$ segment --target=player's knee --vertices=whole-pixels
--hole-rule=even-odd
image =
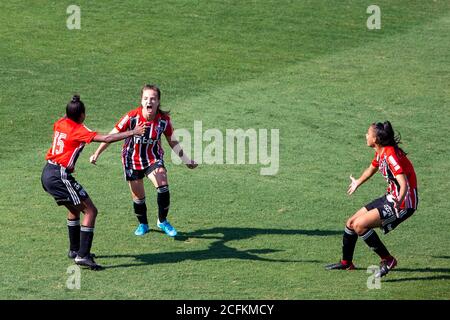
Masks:
[[[95,218],[96,217],[98,213],[98,209],[94,206],[96,205],[91,205],[93,206],[89,206],[85,211],[85,214],[92,216]]]
[[[97,216],[98,214],[98,210],[94,205],[92,211],[94,216]]]
[[[360,222],[357,218],[357,220],[353,222],[353,228],[352,228],[359,236],[363,234],[366,230],[366,228],[364,224],[363,224],[361,220]]]
[[[159,167],[157,168],[156,168],[154,172],[157,174],[166,174],[166,169],[163,167]]]
[[[346,227],[350,229],[354,229],[353,224],[353,219],[351,218],[349,218],[346,223]]]

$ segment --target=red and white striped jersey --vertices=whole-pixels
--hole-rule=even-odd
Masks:
[[[161,135],[164,134],[167,138],[173,135],[173,129],[169,115],[163,115],[158,112],[152,121],[147,121],[142,114],[142,107],[140,106],[124,115],[117,123],[115,127],[120,133],[129,130],[133,130],[137,124],[144,123],[149,127],[143,136],[133,136],[126,139],[123,145],[122,152],[122,163],[126,169],[142,170],[156,162],[163,159],[164,151],[161,145]]]
[[[400,189],[400,185],[395,177],[400,174],[405,174],[407,179],[407,193],[400,207],[400,209],[410,208],[417,209],[418,201],[417,183],[415,171],[413,165],[401,150],[397,150],[392,146],[385,146],[381,154],[376,153],[372,163],[373,167],[379,168],[379,171],[384,177],[388,183],[387,192],[397,198]]]
[[[58,164],[66,168],[70,172],[74,171],[75,164],[86,143],[90,143],[97,134],[97,132],[92,131],[82,124],[76,122],[66,117],[63,117],[54,123],[53,131],[54,131],[52,147],[47,151],[46,159]]]

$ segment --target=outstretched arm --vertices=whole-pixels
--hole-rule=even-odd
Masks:
[[[168,142],[170,146],[176,154],[180,157],[182,161],[188,168],[192,169],[197,168],[198,164],[185,155],[178,141],[169,136],[166,136]]]
[[[358,187],[364,183],[374,175],[378,169],[371,164],[362,174],[358,179],[355,179],[352,175],[350,176],[351,182],[348,189],[347,193],[350,195],[354,193]]]
[[[135,127],[135,129],[123,132],[120,132],[115,128],[112,129],[109,134],[105,135],[98,134],[94,137],[93,141],[102,142],[95,152],[90,158],[90,162],[93,164],[96,164],[96,162],[101,153],[108,147],[110,143],[118,141],[125,139],[134,135],[141,135],[145,133],[146,128],[144,124],[140,124]]]

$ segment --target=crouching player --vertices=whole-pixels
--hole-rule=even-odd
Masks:
[[[397,261],[389,252],[378,236],[374,229],[380,227],[385,235],[412,215],[418,207],[418,196],[416,176],[413,166],[402,149],[398,145],[400,141],[399,137],[395,135],[391,123],[387,121],[383,123],[374,123],[369,127],[366,135],[367,145],[375,150],[375,155],[371,164],[357,180],[350,175],[351,183],[348,190],[349,195],[353,194],[357,188],[374,175],[377,170],[382,174],[388,183],[387,194],[371,202],[359,210],[347,221],[343,235],[342,260],[335,264],[326,265],[327,270],[337,269],[348,270],[355,268],[352,262],[354,250],[359,235],[371,249],[381,257],[380,271],[374,276],[383,277],[397,265]]]

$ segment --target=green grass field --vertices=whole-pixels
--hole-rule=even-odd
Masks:
[[[381,9],[381,30],[368,30],[366,9],[373,1],[254,0],[244,1],[227,0],[115,1],[1,1],[0,6],[0,211],[0,299],[450,299],[449,139],[450,109],[450,2],[442,0],[376,1]],[[157,83],[162,88],[162,105],[171,112],[175,127],[193,131],[194,121],[202,121],[203,129],[280,129],[280,168],[275,176],[260,176],[261,165],[201,165],[195,171],[173,164],[166,148],[172,202],[169,218],[180,234],[175,240],[156,230],[156,193],[149,180],[146,185],[151,232],[142,238],[133,235],[136,224],[128,187],[123,179],[120,156],[121,142],[111,146],[94,167],[87,160],[98,144],[87,145],[77,162],[76,179],[85,187],[99,210],[92,250],[107,269],[98,273],[82,269],[80,291],[66,288],[67,269],[72,263],[66,256],[68,245],[65,212],[41,188],[40,177],[51,142],[53,122],[64,114],[66,104],[73,92],[79,92],[87,107],[87,127],[106,133],[124,113],[138,105],[140,88],[145,82]],[[329,272],[323,266],[340,258],[343,227],[346,219],[363,205],[382,194],[386,184],[379,173],[349,198],[346,193],[350,173],[357,177],[370,162],[374,151],[366,147],[364,135],[370,123],[388,119],[402,135],[403,145],[415,167],[419,182],[420,202],[418,213],[391,233],[381,238],[399,262],[398,268],[381,281],[381,289],[367,289],[367,266],[378,264],[379,259],[360,239],[354,258],[359,270],[351,272]],[[73,3],[81,7],[81,30],[68,30],[66,8]]]

